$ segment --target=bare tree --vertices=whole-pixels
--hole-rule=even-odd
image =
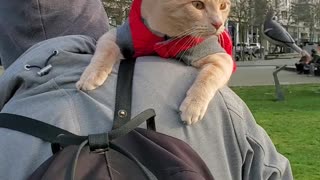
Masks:
[[[267,12],[271,6],[272,2],[272,0],[253,0],[252,3],[253,13],[254,13],[253,18],[252,16],[254,24],[252,24],[258,28],[259,38],[259,40],[257,40],[261,43],[263,35],[262,27],[265,20],[265,17]]]
[[[261,45],[262,39],[262,27],[268,7],[270,6],[271,0],[233,0],[232,3],[231,15],[232,19],[238,23],[239,27],[239,33],[238,31],[240,42],[245,42],[246,35],[250,30],[253,40],[254,34],[259,38],[255,40],[258,41]],[[243,57],[243,48],[241,48],[241,57]]]
[[[250,19],[249,8],[249,1],[247,0],[233,0],[232,2],[231,17],[238,23],[239,27],[239,37],[241,42],[243,42],[245,39],[245,33],[247,32],[248,28],[248,23]]]
[[[310,32],[309,41],[312,42],[314,38],[316,24],[317,25],[319,24],[320,14],[320,2],[318,1],[314,2],[306,1],[300,1],[296,3],[294,3],[292,4],[292,8],[293,18],[297,24],[303,22],[306,27],[308,27]]]
[[[103,4],[110,20],[110,24],[113,26],[121,25],[124,22],[128,15],[132,1],[133,0],[103,0]]]
[[[245,34],[248,30],[249,27],[256,27],[259,29],[259,33],[261,32],[261,28],[265,18],[266,13],[268,9],[271,5],[271,0],[233,0],[232,2],[232,6],[231,15],[239,25],[239,31],[241,41],[244,41],[245,35]],[[260,36],[261,38],[261,33]]]
[[[236,22],[238,23],[238,35],[240,42],[244,42],[245,40],[246,33],[248,30],[249,15],[250,15],[248,10],[249,8],[249,1],[245,0],[232,0],[232,4],[230,17]],[[240,57],[243,62],[244,59],[244,49],[242,45],[240,43]]]

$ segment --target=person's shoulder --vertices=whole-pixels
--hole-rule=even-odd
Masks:
[[[226,107],[229,110],[227,111],[231,111],[239,115],[240,118],[244,118],[243,117],[244,110],[247,110],[247,106],[246,105],[240,97],[232,90],[228,87],[225,87],[220,89],[218,95],[222,98],[224,103],[225,103]]]
[[[270,177],[269,173],[276,179],[293,179],[292,175],[289,161],[282,155],[278,153],[270,138],[265,130],[260,126],[256,123],[255,119],[246,104],[242,101],[240,97],[235,94],[230,88],[226,87],[219,90],[218,97],[224,102],[225,108],[227,108],[233,127],[242,156],[245,158],[243,162],[243,172],[255,172],[255,174],[258,172],[263,173],[264,176]],[[245,159],[250,156],[255,156],[251,159]],[[252,166],[253,163],[257,166]],[[266,177],[262,178],[266,180]]]
[[[75,45],[79,45],[86,46],[90,45],[91,46],[95,46],[97,40],[89,36],[83,35],[67,35],[65,36],[55,37],[44,41],[40,43],[47,45],[45,44],[55,44],[61,46],[68,45],[66,46]]]
[[[220,99],[223,103],[222,108],[226,109],[229,115],[230,120],[231,120],[235,130],[237,136],[242,139],[252,135],[257,134],[256,130],[258,130],[256,121],[250,110],[244,101],[232,90],[228,87],[225,87],[220,89],[218,95]]]

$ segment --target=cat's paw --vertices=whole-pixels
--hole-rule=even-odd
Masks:
[[[104,71],[94,71],[89,73],[87,72],[86,72],[82,75],[80,79],[76,84],[77,89],[87,91],[93,90],[100,86],[104,83],[108,76],[108,75],[109,74]]]
[[[204,100],[200,100],[198,97],[194,96],[188,95],[181,104],[179,109],[181,113],[181,119],[183,123],[189,125],[193,124],[197,122],[203,118],[206,112],[209,102],[210,101]]]

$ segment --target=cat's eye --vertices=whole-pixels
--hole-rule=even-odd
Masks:
[[[194,7],[200,10],[201,10],[205,8],[205,4],[203,2],[199,1],[193,1],[192,4]]]
[[[227,3],[222,3],[220,6],[220,10],[225,10],[227,7]]]

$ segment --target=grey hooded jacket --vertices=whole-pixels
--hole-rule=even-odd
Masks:
[[[221,89],[210,103],[207,114],[202,121],[192,126],[185,126],[180,123],[178,111],[179,106],[197,74],[197,70],[193,68],[175,60],[165,60],[155,57],[142,57],[137,60],[134,76],[132,111],[133,116],[149,108],[154,108],[157,114],[156,123],[158,131],[186,141],[195,149],[207,164],[212,173],[217,180],[240,180],[293,179],[289,162],[285,157],[278,153],[267,134],[255,121],[248,108],[238,96],[227,87]],[[30,117],[55,125],[81,135],[103,132],[110,130],[112,125],[116,83],[118,66],[116,65],[104,85],[95,90],[87,92],[78,91],[75,87],[76,82],[85,68],[89,63],[95,48],[95,40],[86,36],[66,36],[47,40],[36,44],[18,58],[5,72],[0,78],[0,110],[4,113],[12,113]],[[0,128],[0,179],[17,180],[24,179],[51,155],[50,145],[36,138],[11,130]],[[25,69],[25,64],[43,67],[47,59],[54,50],[58,50],[59,54],[51,58],[48,63],[54,67],[47,75],[41,76],[37,74],[38,68]]]

